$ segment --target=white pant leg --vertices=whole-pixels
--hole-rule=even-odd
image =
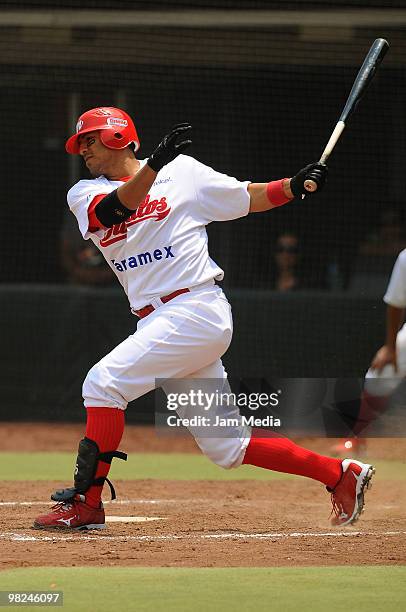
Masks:
[[[228,348],[232,335],[232,325],[231,308],[221,289],[217,285],[212,287],[180,295],[157,309],[138,323],[137,330],[91,368],[83,384],[83,394],[85,406],[107,406],[125,409],[128,403],[155,388],[156,379],[181,378],[198,371],[219,359]]]
[[[404,325],[397,334],[396,345],[398,371],[396,373],[392,364],[387,365],[379,372],[374,369],[369,369],[366,374],[365,386],[365,390],[371,395],[379,397],[384,397],[392,394],[406,376],[406,325]]]
[[[209,459],[221,467],[227,469],[239,467],[242,462],[251,437],[251,428],[243,425],[239,410],[235,403],[225,401],[221,403],[213,403],[207,411],[201,406],[187,406],[176,409],[178,416],[183,419],[191,419],[196,416],[204,416],[210,420],[210,425],[191,425],[187,427],[201,450]],[[210,395],[231,394],[226,372],[220,359],[213,363],[191,374],[184,379],[168,381],[162,386],[166,393],[185,393],[189,394],[192,389],[196,392],[200,390]],[[227,425],[215,426],[217,418],[226,419]]]

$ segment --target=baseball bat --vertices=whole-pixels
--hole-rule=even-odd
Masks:
[[[353,113],[357,105],[363,96],[375,73],[389,47],[388,42],[382,38],[378,38],[373,42],[355,79],[351,90],[340,117],[321,156],[319,163],[325,164],[338,141],[350,117]],[[317,190],[317,184],[314,180],[306,179],[304,183],[305,189],[309,192],[313,192]]]

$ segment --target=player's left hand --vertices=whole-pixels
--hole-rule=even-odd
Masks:
[[[311,195],[311,192],[307,191],[304,186],[305,180],[311,179],[317,183],[317,188],[316,193],[322,189],[327,179],[328,167],[324,164],[317,162],[310,164],[300,170],[295,176],[290,179],[290,189],[295,197],[299,197],[303,195]]]
[[[165,136],[161,142],[148,159],[147,163],[151,168],[157,172],[159,172],[163,167],[174,159],[188,147],[192,144],[191,140],[187,138],[192,127],[189,123],[182,123],[174,126],[170,133]]]

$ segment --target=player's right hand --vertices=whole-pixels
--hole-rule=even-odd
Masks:
[[[316,193],[321,190],[327,179],[328,167],[324,164],[317,162],[310,164],[300,170],[295,176],[290,179],[290,188],[294,196],[297,197],[312,194],[304,188],[304,184],[305,180],[313,180],[317,185]]]
[[[147,163],[151,168],[157,172],[159,172],[163,167],[174,159],[188,147],[193,143],[188,137],[192,126],[188,123],[182,123],[174,126],[170,133],[165,136],[161,142],[148,159]]]
[[[387,365],[393,364],[395,372],[397,372],[397,361],[396,350],[395,350],[387,345],[384,345],[379,349],[371,363],[371,369],[377,370],[379,372]]]

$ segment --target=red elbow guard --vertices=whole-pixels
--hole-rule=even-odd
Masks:
[[[271,204],[275,207],[280,206],[292,200],[292,198],[288,198],[285,193],[283,189],[283,181],[287,179],[280,179],[280,180],[269,182],[266,190],[268,199]]]

